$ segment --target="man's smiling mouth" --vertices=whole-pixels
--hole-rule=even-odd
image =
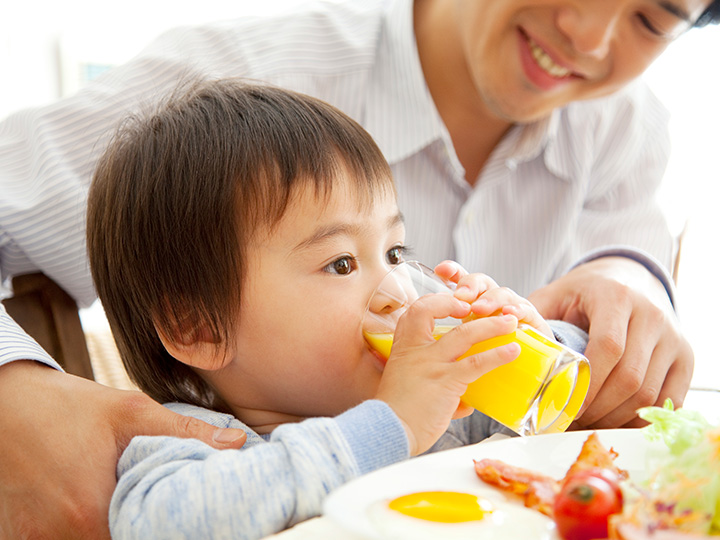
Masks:
[[[553,60],[543,49],[528,36],[526,36],[531,55],[540,68],[549,75],[555,78],[566,78],[574,73],[570,70],[557,64]]]

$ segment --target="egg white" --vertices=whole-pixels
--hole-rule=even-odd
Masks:
[[[390,500],[378,501],[368,507],[368,517],[381,538],[388,540],[552,540],[558,540],[555,524],[551,519],[536,511],[526,508],[517,502],[497,497],[490,498],[485,494],[474,494],[490,500],[495,509],[481,520],[457,523],[444,523],[425,520],[407,516],[388,507]]]

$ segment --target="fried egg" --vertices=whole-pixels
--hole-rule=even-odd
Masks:
[[[506,500],[500,495],[491,499],[484,495],[446,491],[428,491],[407,494],[390,500],[379,501],[368,508],[369,519],[382,538],[389,540],[403,539],[414,540],[491,540],[495,539],[512,540],[525,540],[529,538],[540,540],[557,540],[554,522],[546,516],[524,507],[516,502]]]

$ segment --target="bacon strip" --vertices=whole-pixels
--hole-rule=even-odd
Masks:
[[[615,465],[614,461],[618,454],[612,448],[608,450],[601,443],[594,431],[586,439],[576,460],[570,467],[563,479],[558,481],[551,477],[534,471],[510,465],[500,460],[490,459],[482,459],[474,462],[477,475],[481,480],[502,490],[520,496],[523,500],[525,506],[551,517],[554,499],[559,491],[564,479],[582,470],[593,468],[609,469],[621,478],[627,478],[628,473]]]
[[[509,465],[503,461],[491,459],[482,459],[474,462],[476,472],[480,479],[489,484],[495,486],[504,491],[510,492],[522,497],[525,506],[536,510],[552,518],[552,510],[554,497],[559,491],[559,482],[551,477],[526,469]]]
[[[612,447],[608,450],[603,446],[595,432],[592,432],[588,437],[584,443],[576,460],[570,467],[565,476],[567,478],[582,470],[593,468],[607,469],[617,474],[621,480],[628,477],[627,471],[618,468],[614,462],[618,454]]]

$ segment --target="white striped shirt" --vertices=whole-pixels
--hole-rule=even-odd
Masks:
[[[596,252],[607,253],[608,246],[617,246],[652,266],[655,261],[669,269],[674,243],[654,196],[669,156],[668,113],[641,82],[609,98],[571,104],[542,122],[513,128],[492,154],[474,187],[468,184],[445,127],[433,103],[422,74],[414,40],[411,0],[351,0],[340,3],[314,3],[289,13],[176,29],[163,35],[129,63],[107,73],[74,96],[47,107],[16,113],[0,124],[0,269],[3,277],[42,269],[85,306],[95,299],[84,244],[86,194],[94,164],[119,119],[175,89],[179,80],[196,76],[215,77],[244,76],[295,89],[329,101],[360,122],[374,137],[392,166],[408,231],[408,243],[417,258],[430,265],[453,257],[471,271],[483,271],[523,296],[563,274],[568,268]],[[0,312],[0,363],[21,357],[38,358],[32,347],[23,351],[10,336],[12,321]],[[661,265],[652,270],[662,275]]]

